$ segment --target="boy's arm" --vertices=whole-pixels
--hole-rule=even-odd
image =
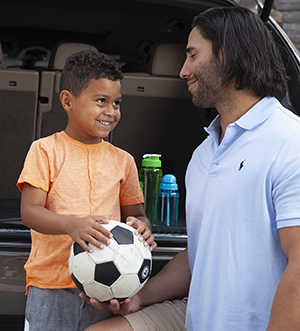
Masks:
[[[151,229],[152,227],[150,222],[146,216],[144,209],[143,204],[136,204],[138,205],[121,206],[121,215],[122,221],[133,227],[137,230],[137,234],[141,234],[140,240],[142,241],[145,240],[145,245],[149,246],[150,250],[154,250],[157,245],[152,234]]]
[[[146,216],[144,209],[143,204],[136,204],[138,205],[121,206],[121,217],[123,222],[126,222],[128,217],[132,216],[138,219],[144,223],[151,229],[151,224],[149,220]]]
[[[67,215],[59,215],[47,209],[46,207],[47,192],[46,192],[27,183],[24,183],[22,188],[21,207],[21,214],[23,223],[28,227],[40,233],[55,235],[68,234],[75,241],[88,251],[91,250],[86,241],[101,249],[104,244],[109,244],[108,238],[112,237],[111,233],[103,227],[102,227],[100,223],[107,223],[106,217],[100,216],[93,216],[82,218],[78,218]],[[96,239],[100,240],[103,244],[98,242]]]

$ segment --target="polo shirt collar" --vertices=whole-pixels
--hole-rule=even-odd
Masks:
[[[264,97],[240,118],[234,123],[238,125],[238,126],[246,130],[250,130],[256,127],[262,123],[273,113],[276,108],[278,108],[278,103],[279,103],[277,99],[273,97]]]
[[[250,130],[254,128],[264,122],[274,111],[278,107],[279,101],[274,97],[264,97],[240,118],[234,123],[241,128],[245,130]],[[218,141],[219,137],[220,129],[221,131],[219,115],[217,116],[205,130],[210,134],[215,141]]]

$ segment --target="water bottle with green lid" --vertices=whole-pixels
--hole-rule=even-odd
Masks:
[[[144,154],[142,162],[142,166],[139,172],[139,177],[140,185],[144,195],[144,207],[147,218],[149,219],[152,225],[155,225],[156,217],[156,212],[157,196],[162,178],[161,159],[160,161],[161,154]]]

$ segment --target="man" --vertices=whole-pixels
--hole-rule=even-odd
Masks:
[[[246,8],[213,8],[195,17],[186,50],[187,57],[180,74],[181,78],[186,79],[193,103],[200,108],[216,107],[219,115],[206,130],[210,136],[194,151],[186,173],[186,187],[187,191],[186,208],[188,243],[187,251],[180,253],[134,297],[119,304],[115,299],[109,304],[102,304],[93,299],[83,298],[99,309],[106,309],[122,315],[136,311],[142,307],[147,307],[135,313],[110,319],[91,326],[86,330],[184,330],[183,322],[186,315],[185,328],[189,331],[254,331],[300,330],[300,119],[282,106],[279,102],[286,93],[287,78],[274,42],[261,20]],[[189,290],[189,297],[185,314],[185,300],[153,304],[185,295]]]

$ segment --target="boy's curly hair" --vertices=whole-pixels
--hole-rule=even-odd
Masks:
[[[61,75],[60,90],[67,90],[76,97],[79,97],[82,91],[87,88],[92,79],[106,78],[113,81],[122,80],[123,76],[117,62],[108,55],[92,50],[84,50],[73,54],[66,59],[65,65]]]

